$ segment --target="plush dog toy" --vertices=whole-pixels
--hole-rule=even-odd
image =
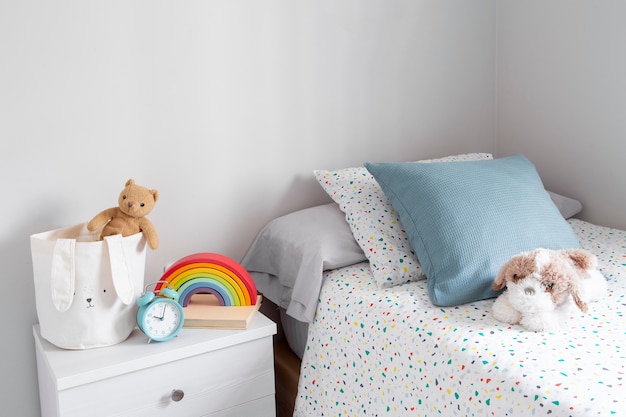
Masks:
[[[157,233],[152,223],[145,217],[154,207],[158,198],[158,194],[157,190],[151,190],[142,186],[136,185],[134,179],[129,179],[126,183],[124,188],[120,194],[118,200],[118,207],[113,207],[105,210],[96,215],[87,225],[88,231],[94,231],[101,227],[103,227],[100,237],[101,240],[106,236],[120,234],[123,236],[129,236],[142,231],[151,249],[156,249],[159,243]]]
[[[518,254],[504,264],[497,275],[493,285],[494,290],[507,289],[495,301],[492,309],[495,318],[506,323],[515,324],[519,323],[529,331],[551,331],[560,329],[568,318],[574,305],[583,312],[587,312],[587,303],[597,301],[603,297],[607,290],[606,278],[597,270],[597,259],[593,254],[581,249],[555,250],[538,249]]]

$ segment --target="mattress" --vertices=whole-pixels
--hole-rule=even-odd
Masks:
[[[498,321],[491,314],[492,299],[451,307],[435,307],[429,299],[426,280],[380,289],[374,281],[369,263],[363,262],[325,272],[314,320],[309,326],[307,343],[303,355],[294,416],[352,416],[401,415],[434,416],[443,415],[488,416],[548,415],[555,416],[606,416],[626,413],[624,394],[626,327],[624,312],[626,304],[626,232],[599,226],[575,219],[569,219],[584,248],[597,255],[601,271],[608,280],[609,293],[604,300],[590,304],[588,313],[574,312],[563,331],[537,333]]]

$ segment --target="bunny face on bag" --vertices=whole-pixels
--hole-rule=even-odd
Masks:
[[[99,285],[96,289],[93,285],[87,285],[85,284],[78,287],[74,295],[74,302],[79,303],[78,306],[86,309],[97,308],[110,308],[118,298],[112,285],[108,288]]]

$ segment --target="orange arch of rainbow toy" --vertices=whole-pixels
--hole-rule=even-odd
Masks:
[[[188,305],[191,298],[194,294],[214,294],[221,306],[246,306],[255,305],[257,301],[257,290],[253,280],[245,268],[232,259],[220,254],[204,252],[190,255],[180,259],[167,269],[154,289],[156,294],[167,282],[168,286],[179,293],[179,302],[184,308]]]

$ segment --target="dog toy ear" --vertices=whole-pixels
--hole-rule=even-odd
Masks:
[[[575,303],[580,310],[584,313],[588,312],[588,307],[585,301],[584,302],[581,298],[577,287],[573,288],[572,289],[571,294]]]
[[[592,254],[582,249],[570,249],[561,251],[572,261],[575,268],[586,270],[597,268],[597,258]],[[586,302],[581,298],[578,285],[581,278],[582,277],[576,276],[570,280],[570,293],[576,305],[581,311],[586,313],[588,309]]]
[[[567,249],[562,252],[571,259],[575,266],[583,270],[592,269],[597,267],[597,261],[596,257],[592,254],[582,249]]]
[[[509,268],[509,264],[508,262],[502,266],[499,271],[496,277],[492,286],[492,287],[495,291],[499,291],[505,287],[506,279],[505,279],[507,272]]]

